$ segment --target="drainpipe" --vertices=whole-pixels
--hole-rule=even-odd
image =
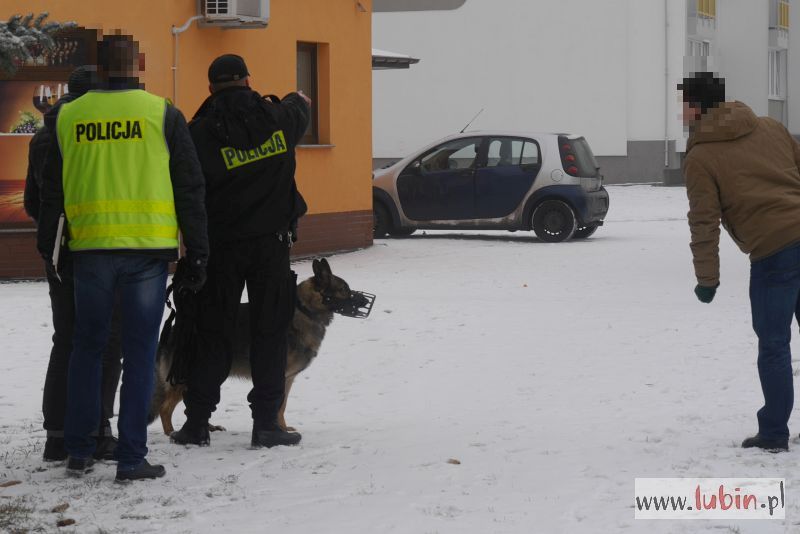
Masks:
[[[179,53],[179,40],[178,38],[179,34],[185,32],[191,25],[194,21],[205,18],[201,15],[190,17],[185,24],[180,27],[172,26],[171,31],[174,37],[174,56],[172,69],[173,75],[173,97],[172,99],[173,105],[177,106],[178,77],[177,76]]]
[[[668,0],[664,0],[664,13],[665,17],[664,30],[664,38],[665,52],[664,56],[665,70],[665,99],[664,116],[665,120],[664,131],[664,163],[666,169],[669,165],[669,96],[670,92],[669,81],[669,51],[668,46],[669,42],[668,37],[669,26],[668,19]]]

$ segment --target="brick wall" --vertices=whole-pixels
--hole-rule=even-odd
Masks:
[[[292,250],[292,257],[303,257],[318,254],[336,252],[364,248],[372,245],[373,221],[372,211],[358,211],[350,212],[306,215],[299,220],[298,235],[299,239]]]
[[[44,264],[36,248],[36,231],[10,231],[0,233],[0,279],[25,278],[44,278]]]
[[[293,258],[365,248],[372,244],[373,219],[371,210],[351,212],[307,215],[301,219],[298,229],[299,240],[292,249]],[[0,279],[24,279],[45,277],[43,262],[36,249],[36,234],[32,231],[0,232]]]

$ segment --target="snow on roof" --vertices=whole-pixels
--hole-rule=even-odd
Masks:
[[[417,64],[420,60],[411,56],[394,52],[373,48],[372,51],[372,62],[373,70],[384,69],[409,68],[410,64]]]

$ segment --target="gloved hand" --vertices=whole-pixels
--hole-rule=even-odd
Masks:
[[[712,302],[719,284],[713,287],[705,286],[699,284],[695,287],[694,291],[699,301],[703,303],[708,303]]]
[[[179,293],[186,291],[194,293],[199,292],[205,283],[207,278],[205,263],[201,260],[191,258],[187,256],[179,260],[173,280],[175,286],[175,290]]]
[[[47,276],[53,279],[57,277],[57,272],[55,267],[52,262],[52,258],[45,258],[45,269]]]

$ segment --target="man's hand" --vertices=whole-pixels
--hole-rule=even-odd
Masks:
[[[715,287],[705,286],[699,284],[695,287],[694,291],[699,301],[703,303],[710,303],[714,298],[716,291],[717,287],[719,287],[719,283]]]
[[[312,101],[307,95],[306,96],[302,90],[298,90],[297,93],[301,98],[305,101],[309,108],[312,106]]]
[[[185,291],[189,291],[193,293],[199,292],[205,284],[207,277],[205,264],[199,260],[194,260],[187,257],[179,259],[178,265],[173,280],[176,292],[180,293]]]
[[[45,270],[47,275],[49,279],[54,280],[61,282],[61,279],[55,267],[52,262],[52,258],[45,258]]]

